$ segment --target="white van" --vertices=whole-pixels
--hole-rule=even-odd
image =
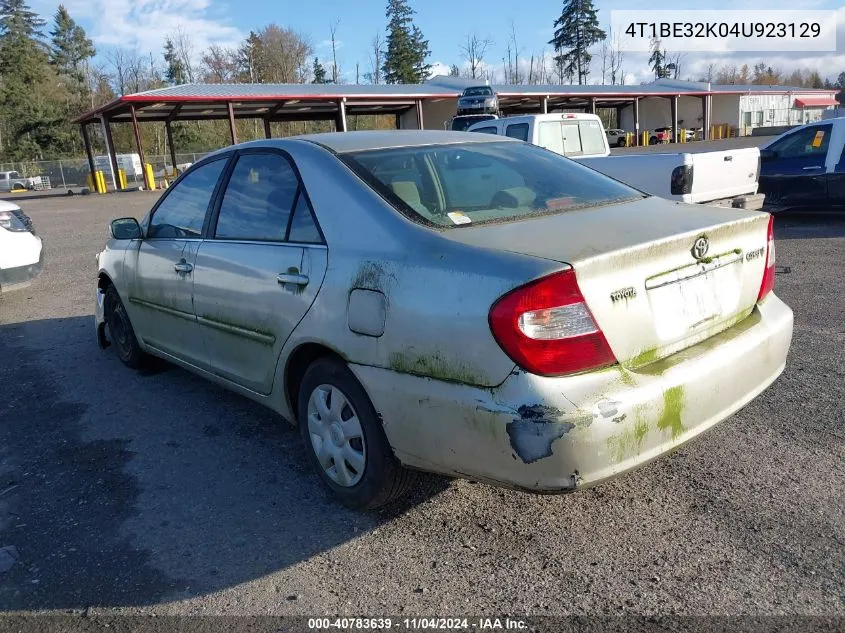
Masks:
[[[585,113],[555,113],[549,114],[514,116],[474,124],[466,131],[502,135],[523,140],[569,157],[590,157],[609,156],[610,150],[601,120],[597,115]]]

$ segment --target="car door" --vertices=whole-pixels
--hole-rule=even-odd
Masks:
[[[204,357],[202,338],[193,308],[193,269],[207,213],[227,161],[225,156],[197,167],[169,189],[150,215],[146,223],[145,236],[132,256],[128,255],[133,272],[129,292],[129,310],[136,332],[146,344],[191,364],[201,365]]]
[[[237,157],[210,224],[207,239],[200,244],[194,271],[194,307],[212,372],[258,393],[266,394],[270,392],[280,352],[287,339],[313,303],[327,268],[327,251],[305,189],[290,156],[277,150],[242,151]]]
[[[776,141],[767,148],[761,151],[761,168],[759,180],[759,191],[765,194],[767,204],[785,207],[796,207],[818,205],[826,205],[828,201],[828,186],[825,166],[832,128],[832,123],[804,127]]]

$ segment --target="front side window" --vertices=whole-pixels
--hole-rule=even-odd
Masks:
[[[472,132],[490,134],[497,134],[497,128],[493,126],[488,126],[470,130]]]
[[[827,123],[826,125],[815,125],[799,130],[772,144],[769,148],[777,153],[778,157],[785,158],[793,158],[811,156],[826,156],[828,149],[832,125]]]
[[[299,181],[290,163],[283,156],[273,153],[257,153],[240,156],[229,180],[220,208],[214,238],[221,239],[266,241],[284,241],[290,216],[299,191]]]
[[[202,230],[207,210],[219,178],[227,162],[227,158],[223,157],[201,166],[185,176],[181,181],[172,187],[152,215],[147,235],[148,238],[199,238],[202,234]]]
[[[380,194],[408,217],[423,224],[446,228],[490,222],[508,221],[533,216],[607,205],[642,198],[643,194],[623,184],[564,157],[529,144],[490,142],[373,150],[342,155],[342,159]],[[403,160],[415,173],[403,176],[402,186],[386,177],[389,172],[384,166]]]

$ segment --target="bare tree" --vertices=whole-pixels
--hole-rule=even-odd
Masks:
[[[313,55],[313,48],[307,38],[296,31],[288,28],[282,28],[275,24],[270,24],[257,33],[257,39],[260,45],[257,51],[255,62],[255,73],[262,82],[273,83],[303,83],[309,75],[310,71],[309,63]]]
[[[522,79],[519,68],[519,55],[522,49],[518,45],[516,35],[514,22],[511,19],[511,28],[509,50],[511,45],[512,45],[514,53],[514,62],[513,69],[511,72],[511,83],[516,84],[522,84]]]
[[[195,67],[196,69],[195,50],[191,37],[180,25],[175,32],[169,35],[170,40],[172,41],[177,55],[182,63],[185,71],[185,76],[189,83],[194,83],[196,78]]]
[[[128,50],[121,48],[116,48],[107,53],[106,58],[112,74],[116,90],[119,95],[128,94],[127,90],[128,72],[127,66],[129,62]]]
[[[624,57],[624,51],[620,34],[611,32],[609,38],[610,42],[609,55],[609,72],[611,85],[616,85],[617,83],[624,84],[624,74],[621,69]]]
[[[340,22],[339,19],[330,25],[331,42],[333,63],[332,64],[332,80],[337,85],[339,76],[339,70],[337,62],[336,47],[336,32]]]
[[[371,83],[376,85],[381,83],[381,77],[383,61],[383,50],[384,46],[381,34],[377,33],[371,41],[370,65],[371,71],[365,75]]]
[[[224,83],[236,81],[237,75],[237,54],[234,50],[216,45],[211,45],[202,56],[202,69],[201,76],[203,81],[207,83]]]
[[[467,35],[464,43],[460,46],[460,50],[462,57],[468,65],[468,73],[471,79],[476,79],[481,77],[484,64],[484,56],[487,50],[492,44],[491,38],[480,38],[474,33],[471,35]]]

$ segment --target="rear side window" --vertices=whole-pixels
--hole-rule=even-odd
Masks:
[[[606,141],[605,136],[602,132],[602,127],[599,121],[589,120],[583,120],[578,122],[581,140],[582,152],[587,155],[596,154],[602,154],[606,152]]]
[[[494,126],[489,126],[487,127],[483,127],[476,129],[470,130],[471,132],[491,134],[496,134],[498,129]]]
[[[227,158],[221,158],[198,168],[185,176],[182,180],[169,190],[166,196],[155,210],[151,218],[147,237],[152,238],[171,238],[200,237],[209,203],[223,169],[227,163]]]
[[[290,216],[299,191],[299,181],[290,163],[283,156],[273,153],[259,153],[240,156],[230,178],[221,204],[214,236],[218,239],[269,241],[284,241]]]
[[[321,243],[322,239],[314,218],[313,213],[302,190],[301,189],[298,198],[291,223],[289,241],[293,242],[314,243]]]
[[[528,137],[529,127],[527,123],[520,123],[518,124],[508,125],[506,129],[506,136],[528,142]]]

